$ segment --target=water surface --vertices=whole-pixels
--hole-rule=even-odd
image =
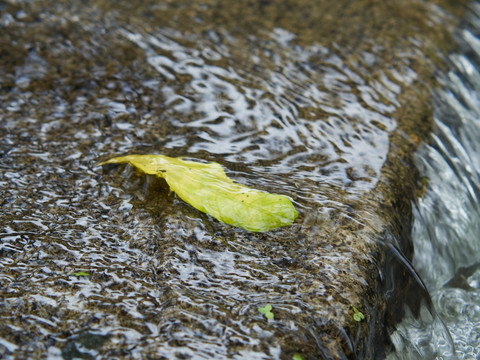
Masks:
[[[1,235],[0,254],[0,350],[5,358],[164,359],[290,359],[297,352],[305,359],[381,355],[389,346],[377,331],[385,328],[386,306],[403,280],[382,268],[386,259],[378,256],[383,239],[409,255],[408,231],[409,197],[399,197],[417,186],[412,179],[399,182],[392,195],[390,180],[415,171],[407,166],[393,166],[399,158],[408,166],[410,149],[416,147],[429,128],[428,111],[422,100],[430,90],[420,85],[434,59],[423,60],[426,51],[439,45],[429,38],[451,23],[440,8],[420,2],[345,2],[334,6],[327,1],[235,3],[195,2],[34,2],[0,2],[0,133]],[[98,168],[94,164],[113,155],[156,153],[216,161],[227,167],[227,174],[242,184],[291,197],[300,215],[294,226],[263,234],[251,234],[220,223],[179,200],[161,180],[136,174],[129,166]],[[276,318],[268,322],[257,307],[271,304]],[[367,321],[357,324],[353,319],[352,305],[367,314]],[[399,14],[398,20],[384,21],[392,11]],[[389,218],[396,207],[401,208],[396,219]]]
[[[417,162],[423,175],[428,179],[427,191],[416,205],[413,233],[415,248],[414,264],[432,295],[434,306],[452,337],[447,336],[444,325],[425,311],[422,318],[407,317],[393,338],[399,351],[395,358],[406,359],[434,358],[439,359],[477,359],[480,355],[480,319],[479,282],[480,276],[479,253],[480,215],[478,203],[479,189],[480,150],[478,143],[480,136],[479,90],[480,86],[479,62],[480,58],[480,7],[478,2],[473,2],[466,20],[456,37],[460,50],[449,57],[450,71],[442,77],[442,87],[435,96],[435,129],[430,146],[423,146],[418,155]]]

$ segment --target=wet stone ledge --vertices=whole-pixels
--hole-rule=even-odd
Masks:
[[[435,74],[464,5],[461,1],[367,0],[359,1],[173,1],[110,1],[0,1],[0,223],[0,354],[6,359],[40,358],[87,359],[382,359],[392,348],[388,336],[408,305],[414,312],[422,299],[428,299],[408,264],[413,252],[410,238],[411,204],[425,186],[412,163],[413,152],[431,131],[430,95],[435,86]],[[217,162],[227,168],[227,175],[248,186],[291,197],[300,215],[293,225],[265,233],[251,233],[225,225],[183,203],[162,180],[136,173],[128,166],[99,168],[93,165],[112,156],[137,153],[181,156]],[[275,318],[269,320],[258,309],[270,304]]]

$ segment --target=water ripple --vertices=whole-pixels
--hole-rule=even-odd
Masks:
[[[2,46],[6,49],[0,58],[0,176],[0,352],[9,358],[189,359],[278,359],[301,351],[305,359],[322,357],[328,350],[322,346],[346,331],[338,324],[351,322],[351,306],[365,301],[349,290],[375,288],[374,265],[368,245],[358,243],[358,237],[368,241],[385,226],[375,211],[356,211],[357,199],[376,187],[390,147],[389,137],[397,126],[393,113],[400,109],[399,93],[416,75],[402,60],[397,69],[377,70],[379,55],[371,49],[347,56],[334,46],[295,44],[297,34],[278,27],[242,37],[220,27],[192,33],[175,29],[155,13],[169,2],[134,3],[143,9],[140,17],[124,9],[128,2],[115,2],[114,9],[104,10],[105,2],[80,3],[56,1],[48,5],[1,4]],[[253,187],[290,196],[301,213],[295,225],[265,234],[250,234],[218,222],[179,200],[160,179],[138,175],[130,167],[92,168],[101,158],[133,152],[188,156],[221,163],[234,180]],[[257,309],[270,302],[276,319],[269,322]]]

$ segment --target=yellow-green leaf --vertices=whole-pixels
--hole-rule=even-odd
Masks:
[[[260,313],[264,314],[267,319],[273,319],[274,317],[274,315],[271,311],[272,309],[272,305],[270,304],[268,304],[264,307],[259,307],[258,310]]]
[[[353,317],[354,320],[358,322],[362,321],[365,317],[363,313],[359,311],[356,307],[352,306],[354,312]]]
[[[156,175],[165,179],[170,188],[183,200],[197,209],[227,224],[239,227],[255,232],[264,232],[275,228],[292,224],[298,214],[292,203],[286,196],[264,192],[241,185],[227,177],[221,165],[214,163],[203,163],[191,161],[160,155],[130,155],[110,159],[100,164],[129,163],[145,173]]]
[[[78,276],[76,277],[83,276],[90,276],[90,274],[83,271],[78,271],[80,272],[70,273],[66,275],[69,276]]]

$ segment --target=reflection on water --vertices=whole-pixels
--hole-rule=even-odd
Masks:
[[[349,68],[338,56],[324,48],[313,46],[307,48],[288,44],[295,35],[276,28],[260,54],[244,54],[240,60],[229,53],[227,48],[212,43],[211,39],[222,44],[229,35],[210,31],[206,38],[190,37],[188,45],[182,45],[183,35],[177,32],[162,29],[154,34],[135,33],[122,29],[121,34],[144,50],[148,61],[163,77],[167,84],[158,87],[165,98],[165,108],[162,116],[183,132],[181,137],[167,138],[163,146],[167,148],[181,148],[191,153],[221,154],[227,162],[260,165],[258,171],[274,174],[292,174],[295,181],[306,179],[347,186],[350,192],[373,189],[388,152],[388,134],[395,129],[395,123],[390,115],[397,109],[392,101],[400,88],[382,74],[384,82],[376,82],[378,90],[368,84],[357,70],[367,65],[361,61],[369,56],[360,54],[360,62]],[[354,179],[346,177],[348,169],[354,169]],[[236,47],[236,39],[229,36],[228,41]]]
[[[373,334],[383,326],[386,299],[377,291],[380,282],[391,281],[388,269],[384,275],[376,255],[376,236],[392,236],[387,229],[392,199],[378,190],[389,152],[397,150],[390,140],[405,112],[402,97],[419,78],[414,66],[422,45],[418,39],[401,36],[408,46],[384,50],[387,43],[397,39],[366,39],[355,48],[318,37],[309,43],[285,23],[248,33],[222,26],[203,24],[201,17],[210,12],[219,17],[210,3],[189,5],[140,1],[130,10],[127,3],[96,2],[86,5],[55,2],[44,4],[14,2],[0,5],[0,135],[1,242],[0,247],[0,351],[9,358],[251,359],[289,359],[297,352],[305,359],[352,356],[375,357]],[[252,234],[221,224],[178,200],[160,180],[135,174],[131,168],[92,168],[100,160],[126,153],[161,153],[172,156],[186,155],[219,162],[229,168],[229,176],[246,185],[292,197],[301,215],[294,226],[264,234]],[[257,310],[271,303],[276,320],[268,322]],[[370,321],[357,323],[352,320],[352,305],[362,310]],[[297,8],[287,15],[309,20],[307,7]],[[394,135],[415,143],[414,137],[403,129]],[[408,2],[396,2],[403,15],[408,20]],[[191,16],[188,24],[175,16]],[[355,5],[348,5],[349,12],[356,13]]]
[[[424,322],[415,321],[412,317],[407,318],[393,338],[399,351],[395,358],[404,359],[478,359],[480,355],[480,304],[479,300],[480,284],[480,269],[479,264],[480,244],[479,240],[480,228],[479,190],[480,176],[480,149],[478,140],[480,136],[480,100],[478,96],[480,89],[480,3],[474,2],[465,27],[457,34],[461,52],[450,56],[451,70],[443,80],[444,89],[436,95],[435,131],[431,146],[426,146],[418,153],[418,162],[423,174],[428,178],[427,193],[418,203],[415,214],[414,238],[416,248],[415,265],[427,285],[438,313],[450,332],[456,350],[454,354],[441,324],[424,313]]]

